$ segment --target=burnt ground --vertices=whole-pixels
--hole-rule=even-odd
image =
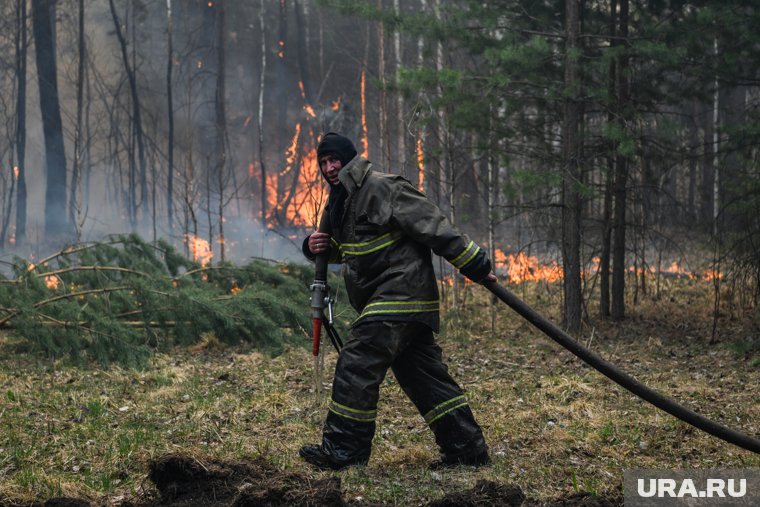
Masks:
[[[236,461],[207,460],[180,454],[169,454],[150,463],[148,478],[156,488],[146,497],[120,503],[120,507],[267,507],[296,505],[320,507],[384,505],[370,499],[349,502],[342,497],[340,477],[336,476],[316,480],[299,473],[281,471],[262,458]],[[597,497],[581,493],[541,502],[527,498],[517,484],[504,484],[480,479],[472,489],[450,493],[428,504],[432,507],[614,507],[622,505],[622,498]],[[101,504],[75,498],[53,498],[39,503],[18,502],[0,503],[0,507],[92,507]]]

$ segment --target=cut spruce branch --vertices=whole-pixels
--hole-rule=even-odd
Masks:
[[[34,303],[31,307],[36,309],[51,303],[62,300],[91,294],[104,293],[122,290],[129,290],[131,287],[111,287],[107,288],[88,290],[64,294],[56,296]],[[16,316],[21,314],[23,310],[17,309],[13,309],[9,314],[0,319],[0,327],[2,327],[11,319]]]
[[[21,342],[32,346],[24,348],[39,351],[53,357],[69,356],[89,360],[93,359],[105,365],[115,361],[130,366],[141,366],[157,348],[192,345],[210,333],[226,343],[247,342],[269,353],[279,353],[287,343],[306,346],[304,329],[308,328],[308,315],[304,315],[302,296],[307,292],[310,276],[304,266],[279,264],[255,260],[241,266],[226,263],[205,266],[186,258],[166,242],[149,243],[134,235],[112,237],[103,242],[70,246],[35,263],[19,258],[15,259],[11,267],[12,276],[7,276],[0,284],[0,326]]]
[[[76,271],[110,271],[133,274],[145,277],[152,276],[147,273],[142,272],[126,268],[109,266],[77,266],[41,273],[36,273],[36,276],[40,277],[53,276],[57,276]]]

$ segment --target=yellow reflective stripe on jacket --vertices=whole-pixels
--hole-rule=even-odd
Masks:
[[[359,318],[361,318],[369,315],[386,314],[412,313],[425,312],[436,312],[439,308],[439,300],[431,300],[429,301],[388,301],[374,302],[366,305]]]
[[[330,257],[329,262],[342,262],[342,255],[341,244],[332,237],[330,238],[331,248]]]
[[[343,243],[340,247],[342,255],[362,255],[369,254],[387,247],[401,239],[404,234],[400,231],[393,231],[376,237],[366,242],[358,243]]]
[[[424,415],[424,419],[427,424],[431,424],[448,413],[461,407],[468,405],[467,401],[465,399],[464,395],[460,395],[444,402],[438,405]]]
[[[377,410],[361,410],[348,407],[331,400],[328,409],[337,415],[352,420],[362,422],[373,422],[376,418]]]
[[[480,247],[476,245],[472,240],[460,254],[450,261],[457,269],[460,269],[470,262],[479,251]]]

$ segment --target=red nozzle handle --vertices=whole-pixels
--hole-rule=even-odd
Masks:
[[[313,318],[313,345],[312,352],[315,357],[319,355],[320,342],[321,338],[322,322],[322,318]]]

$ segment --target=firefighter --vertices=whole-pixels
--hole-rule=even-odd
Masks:
[[[439,298],[431,251],[445,258],[465,276],[476,282],[496,281],[490,261],[482,248],[456,230],[440,210],[408,181],[400,176],[376,171],[367,159],[359,156],[351,139],[331,131],[323,136],[317,148],[318,164],[331,189],[324,213],[329,214],[332,234],[314,232],[303,241],[303,252],[312,261],[318,253],[329,252],[331,262],[341,262],[349,300],[358,313],[337,362],[328,414],[324,425],[322,443],[302,446],[298,454],[316,468],[338,470],[351,465],[363,465],[368,462],[375,430],[379,388],[389,367],[434,434],[442,455],[432,468],[462,465],[481,466],[490,462],[485,440],[461,389],[449,374],[433,335],[439,331]]]

